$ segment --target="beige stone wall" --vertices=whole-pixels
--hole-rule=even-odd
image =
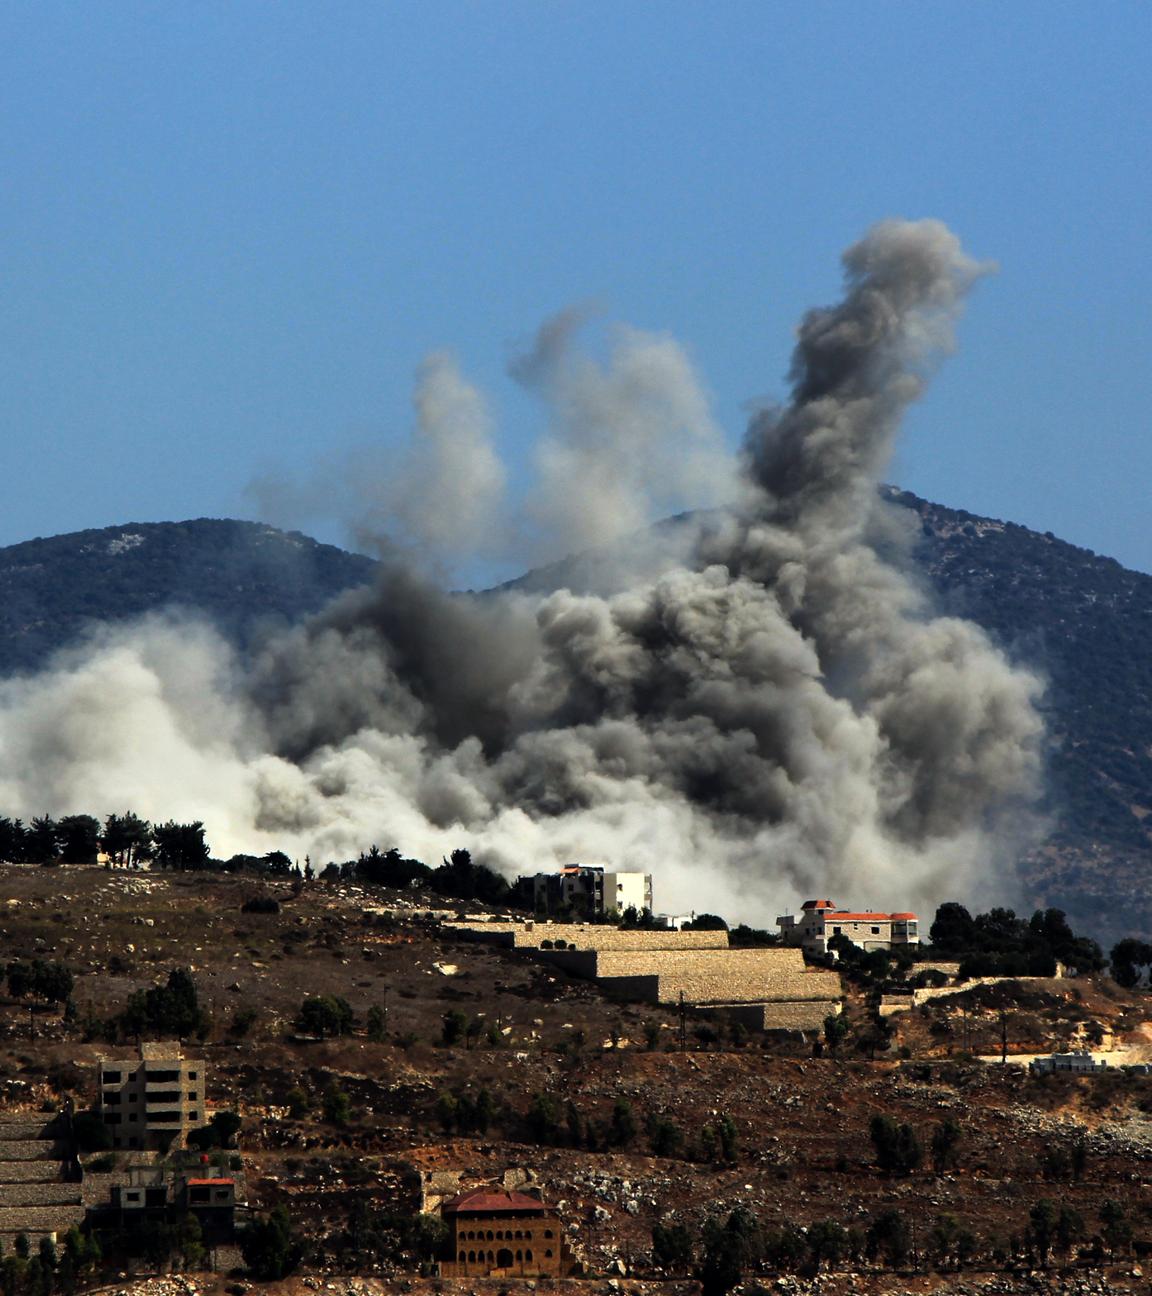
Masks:
[[[608,925],[532,922],[528,923],[444,923],[445,930],[518,948],[539,949],[543,941],[562,941],[581,950],[627,951],[725,949],[729,946],[727,931],[624,930]]]
[[[834,972],[806,971],[801,950],[789,948],[768,949],[680,950],[566,952],[542,952],[541,957],[573,973],[601,981],[608,990],[663,1002],[678,1002],[680,995],[692,1003],[726,1002],[830,1000],[840,997],[840,977]],[[656,987],[647,983],[656,979]]]

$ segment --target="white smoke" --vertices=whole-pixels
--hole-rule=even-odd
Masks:
[[[565,534],[601,539],[627,531],[700,489],[740,497],[736,507],[676,532],[662,562],[600,567],[597,591],[451,597],[393,558],[374,588],[349,594],[242,669],[215,635],[151,623],[128,634],[107,634],[37,678],[0,685],[0,807],[21,815],[131,808],[148,817],[203,818],[218,854],[278,847],[322,863],[378,843],[433,862],[459,845],[511,875],[575,859],[653,871],[661,908],[706,908],[760,923],[809,894],[896,908],[1011,895],[1010,865],[1039,788],[1042,737],[1036,677],[1011,665],[976,625],[937,615],[913,573],[898,515],[876,493],[904,408],[921,394],[931,362],[947,347],[964,294],[981,272],[939,222],[884,222],[845,255],[847,291],[840,305],[808,315],[799,331],[789,404],[752,420],[742,457],[740,491],[684,355],[669,341],[625,334],[605,368],[571,356],[568,320],[548,325],[516,373],[552,404],[535,506]],[[447,548],[488,527],[504,491],[484,404],[445,359],[426,366],[417,402],[422,442],[403,478],[414,494],[386,525]],[[416,487],[454,501],[456,516],[418,523]],[[477,476],[475,501],[451,484]]]

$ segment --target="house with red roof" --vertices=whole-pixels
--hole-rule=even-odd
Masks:
[[[439,1214],[451,1230],[452,1259],[442,1259],[439,1266],[441,1278],[511,1277],[560,1277],[572,1272],[573,1260],[557,1213],[538,1198],[505,1189],[479,1187],[442,1203]]]
[[[777,917],[783,943],[802,946],[806,954],[818,955],[836,952],[830,947],[834,937],[841,935],[865,950],[885,949],[919,944],[917,914],[910,912],[892,912],[855,911],[839,909],[830,899],[812,899],[803,903],[799,917],[791,914]]]

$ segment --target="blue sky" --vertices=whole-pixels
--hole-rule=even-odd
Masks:
[[[836,298],[840,251],[882,216],[939,216],[1002,271],[978,287],[952,358],[912,420],[892,478],[941,503],[1023,522],[1150,571],[1152,272],[1149,253],[1152,6],[1141,3],[678,2],[524,3],[28,4],[0,4],[0,544],[92,526],[196,516],[253,516],[248,483],[266,470],[294,473],[367,442],[402,444],[410,431],[412,374],[426,351],[449,346],[494,403],[506,456],[522,465],[542,414],[504,374],[508,357],[549,313],[591,298],[613,318],[676,336],[688,349],[735,444],[751,399],[783,394],[792,330],[803,309]],[[305,528],[341,540],[338,527],[307,518]]]

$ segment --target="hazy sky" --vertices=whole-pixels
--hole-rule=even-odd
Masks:
[[[0,543],[126,521],[254,514],[248,483],[267,470],[296,474],[364,443],[403,443],[412,425],[412,374],[427,351],[448,346],[492,398],[507,455],[522,462],[542,413],[504,374],[509,356],[552,311],[591,298],[612,318],[675,335],[689,350],[735,443],[750,400],[782,394],[794,326],[802,310],[837,297],[840,251],[882,216],[939,216],[1002,271],[977,289],[954,356],[916,414],[892,478],[935,501],[1022,522],[1152,571],[1150,498],[1152,114],[1152,4],[1130,3],[685,2],[361,3],[33,4],[0,2]],[[300,517],[304,529],[341,540],[335,525]]]

